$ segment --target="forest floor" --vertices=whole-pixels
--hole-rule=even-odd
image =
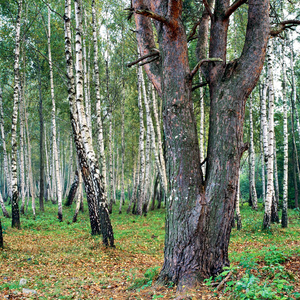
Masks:
[[[4,249],[0,251],[0,299],[152,299],[174,299],[178,297],[174,286],[155,286],[155,279],[163,262],[164,232],[164,221],[165,217],[163,209],[150,212],[147,217],[113,213],[112,218],[116,244],[116,249],[106,248],[102,245],[101,237],[91,237],[87,210],[78,216],[78,223],[72,223],[73,208],[64,208],[64,221],[60,223],[56,217],[56,207],[47,202],[44,213],[38,212],[34,221],[30,212],[21,218],[22,231],[10,228],[10,219],[1,218],[4,229]],[[181,299],[300,299],[300,211],[289,210],[289,227],[283,230],[279,224],[273,224],[269,231],[261,231],[263,216],[262,207],[258,212],[254,212],[246,204],[241,208],[243,229],[238,231],[234,228],[231,235],[230,252],[231,267],[215,279],[210,279]],[[26,294],[30,290],[35,293]],[[24,285],[20,285],[21,278],[22,280]]]

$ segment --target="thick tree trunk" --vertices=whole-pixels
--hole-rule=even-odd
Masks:
[[[17,128],[18,110],[19,94],[19,86],[20,74],[19,70],[20,50],[20,36],[21,18],[23,1],[21,0],[18,3],[18,13],[16,25],[15,50],[14,73],[14,80],[13,113],[12,117],[11,140],[12,151],[11,158],[11,172],[12,176],[11,181],[12,197],[11,201],[12,205],[12,227],[19,229],[21,228],[20,222],[19,207],[18,201],[19,201],[18,183],[17,170],[17,140],[16,136]]]
[[[234,210],[240,163],[240,158],[245,148],[243,141],[243,126],[246,100],[256,84],[263,66],[265,50],[269,33],[268,1],[249,0],[248,24],[245,43],[242,55],[236,62],[226,64],[226,46],[229,17],[224,17],[229,6],[228,1],[217,1],[212,19],[210,39],[210,58],[223,59],[222,63],[207,63],[203,66],[210,88],[210,96],[211,104],[206,179],[204,184],[201,168],[198,140],[191,96],[193,76],[197,70],[190,72],[185,31],[181,21],[182,1],[158,1],[149,1],[149,9],[155,12],[150,16],[159,21],[154,23],[157,29],[161,60],[144,66],[148,76],[162,97],[164,105],[163,110],[164,129],[166,138],[167,166],[169,177],[169,193],[166,205],[166,220],[165,257],[159,280],[178,284],[179,289],[195,284],[199,279],[217,275],[225,266],[229,265],[228,254],[228,247]],[[148,18],[149,14],[143,12],[145,8],[143,1],[133,0],[139,48],[142,56],[148,54],[155,46],[152,24]]]

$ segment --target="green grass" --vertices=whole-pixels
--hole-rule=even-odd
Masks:
[[[121,215],[116,208],[111,217],[114,229],[116,248],[112,249],[103,247],[101,236],[91,236],[90,224],[87,209],[78,215],[78,222],[72,223],[74,207],[63,209],[63,223],[57,220],[57,207],[51,203],[46,203],[44,212],[37,211],[36,219],[33,220],[30,207],[26,216],[21,216],[22,230],[11,229],[11,219],[1,218],[4,231],[5,248],[0,253],[0,289],[0,298],[4,295],[20,294],[22,289],[18,284],[21,277],[29,280],[25,288],[37,290],[39,299],[99,299],[100,294],[106,299],[115,299],[113,295],[119,295],[117,299],[135,298],[155,299],[162,298],[171,299],[175,294],[174,287],[167,287],[161,292],[153,292],[151,286],[155,279],[163,262],[164,229],[165,217],[164,209],[149,212],[147,217],[126,214],[126,205]],[[232,229],[229,256],[232,266],[233,277],[219,294],[226,298],[239,298],[238,293],[245,293],[249,299],[277,299],[279,293],[297,299],[291,289],[298,287],[291,270],[287,270],[284,264],[292,257],[300,256],[300,213],[296,210],[289,210],[289,227],[283,230],[279,224],[273,224],[270,230],[262,231],[263,209],[261,205],[257,212],[251,210],[247,204],[241,207],[243,229],[239,231]],[[221,280],[221,277],[210,281]]]

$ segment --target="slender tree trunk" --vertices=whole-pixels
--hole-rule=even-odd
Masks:
[[[7,186],[7,193],[10,199],[12,199],[11,180],[11,175],[10,177],[11,171],[9,168],[8,161],[8,157],[6,147],[5,135],[4,128],[3,106],[2,101],[3,103],[2,96],[2,90],[0,86],[0,124],[1,136],[3,152],[4,172],[6,180]]]
[[[23,98],[24,105],[25,123],[26,132],[27,138],[27,154],[28,170],[28,174],[30,187],[30,191],[32,204],[32,211],[34,219],[35,219],[36,215],[35,194],[35,190],[33,176],[31,156],[31,145],[29,131],[28,123],[28,119],[26,109],[26,105],[25,98]]]
[[[8,213],[3,200],[2,194],[0,192],[0,205],[4,216],[8,218],[10,218],[9,213]]]
[[[79,183],[79,174],[77,170],[76,170],[73,182],[70,189],[67,199],[67,203],[66,201],[65,206],[71,206],[75,197],[78,187]]]
[[[75,212],[73,218],[73,223],[77,222],[77,218],[80,208],[82,200],[82,177],[81,172],[77,173],[77,170],[76,173],[78,174],[77,179],[77,183],[78,189],[77,187],[74,196],[74,198],[77,190],[77,194],[76,205]]]
[[[269,43],[268,49],[268,53],[267,57],[268,63],[268,72],[269,94],[269,116],[268,145],[267,168],[267,192],[265,206],[265,211],[263,223],[263,228],[265,229],[270,228],[271,224],[271,211],[272,203],[274,196],[274,101],[273,78],[273,73],[271,55],[271,46]]]
[[[107,188],[106,163],[106,159],[104,147],[103,126],[102,124],[101,109],[100,83],[99,73],[98,60],[98,54],[97,23],[95,5],[95,0],[92,0],[92,18],[93,32],[94,54],[94,63],[95,85],[96,101],[97,123],[98,131],[97,138],[98,144],[100,151],[100,159],[101,173],[103,177],[104,189],[107,198]]]
[[[282,219],[281,223],[283,228],[287,228],[288,224],[288,135],[288,106],[286,94],[286,75],[285,52],[285,40],[283,41],[282,50],[282,85],[283,107],[283,139],[284,137],[283,144],[283,154],[284,158],[283,167],[283,194],[282,215]]]
[[[63,220],[62,207],[62,194],[61,179],[59,165],[59,157],[57,143],[56,117],[56,108],[54,91],[53,70],[52,62],[51,43],[51,18],[50,9],[48,6],[48,54],[49,58],[50,80],[51,93],[52,107],[52,134],[53,152],[54,162],[55,178],[55,182],[58,207],[58,218],[60,222]]]
[[[144,116],[142,100],[142,70],[140,67],[138,70],[138,97],[139,119],[140,126],[139,139],[139,154],[140,160],[139,179],[139,183],[137,187],[137,199],[136,214],[141,215],[142,215],[143,195],[143,191],[145,176],[145,164],[144,143],[145,130],[144,127]]]
[[[45,175],[44,168],[44,129],[43,108],[42,88],[41,77],[41,68],[39,58],[38,59],[38,70],[39,90],[39,111],[40,131],[40,186],[39,201],[39,205],[40,211],[44,212],[44,179]]]
[[[249,182],[250,187],[250,191],[252,204],[252,208],[257,211],[257,196],[255,184],[255,152],[254,147],[253,128],[253,119],[252,112],[253,108],[252,101],[253,103],[252,95],[250,95],[249,100],[249,109],[250,129],[250,144],[249,148],[250,172],[250,184]]]
[[[162,144],[161,131],[161,125],[160,127],[161,122],[158,113],[158,109],[157,100],[154,88],[152,87],[152,92],[153,110],[156,126],[157,145],[159,158],[159,165],[160,167],[157,166],[159,172],[161,168],[161,175],[160,173],[161,180],[161,184],[164,190],[165,195],[167,195],[168,184],[166,172],[166,167]]]
[[[240,174],[239,177],[237,188],[236,200],[235,205],[236,213],[237,229],[237,230],[241,230],[242,228],[242,223],[240,211]]]
[[[3,234],[2,229],[1,218],[0,220],[0,248],[3,248],[4,247],[3,238]]]
[[[276,146],[276,142],[275,133],[274,136],[274,197],[272,202],[271,213],[271,222],[275,223],[279,223],[278,209],[279,201],[279,185],[278,180],[277,163]]]
[[[297,150],[295,134],[294,121],[294,114],[295,108],[294,103],[292,100],[292,105],[291,124],[292,128],[293,146],[293,158],[294,172],[294,176],[296,176],[296,178],[294,177],[295,198],[295,208],[299,207],[298,206],[298,191],[297,174],[298,172],[298,180],[300,177],[299,162],[298,158],[298,154]]]
[[[52,199],[52,194],[51,181],[50,177],[51,171],[49,165],[48,147],[47,146],[47,138],[46,127],[44,132],[45,140],[45,151],[46,169],[46,200]]]
[[[18,183],[17,172],[17,140],[16,136],[17,128],[18,110],[19,94],[19,83],[20,77],[19,79],[20,74],[19,70],[20,50],[20,40],[21,18],[23,1],[21,0],[18,3],[18,13],[16,25],[15,49],[14,72],[14,93],[13,100],[14,98],[13,109],[12,121],[11,136],[12,155],[11,162],[11,172],[12,176],[11,181],[12,197],[11,201],[12,205],[12,227],[19,229],[21,228],[20,222],[19,207],[18,201],[19,201]]]

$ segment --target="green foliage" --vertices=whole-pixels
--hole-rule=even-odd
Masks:
[[[133,283],[129,288],[129,290],[136,289],[143,289],[152,285],[153,281],[154,280],[155,280],[158,275],[160,267],[152,267],[154,268],[150,268],[147,270],[142,278],[135,278]],[[155,299],[154,297],[153,299]]]

